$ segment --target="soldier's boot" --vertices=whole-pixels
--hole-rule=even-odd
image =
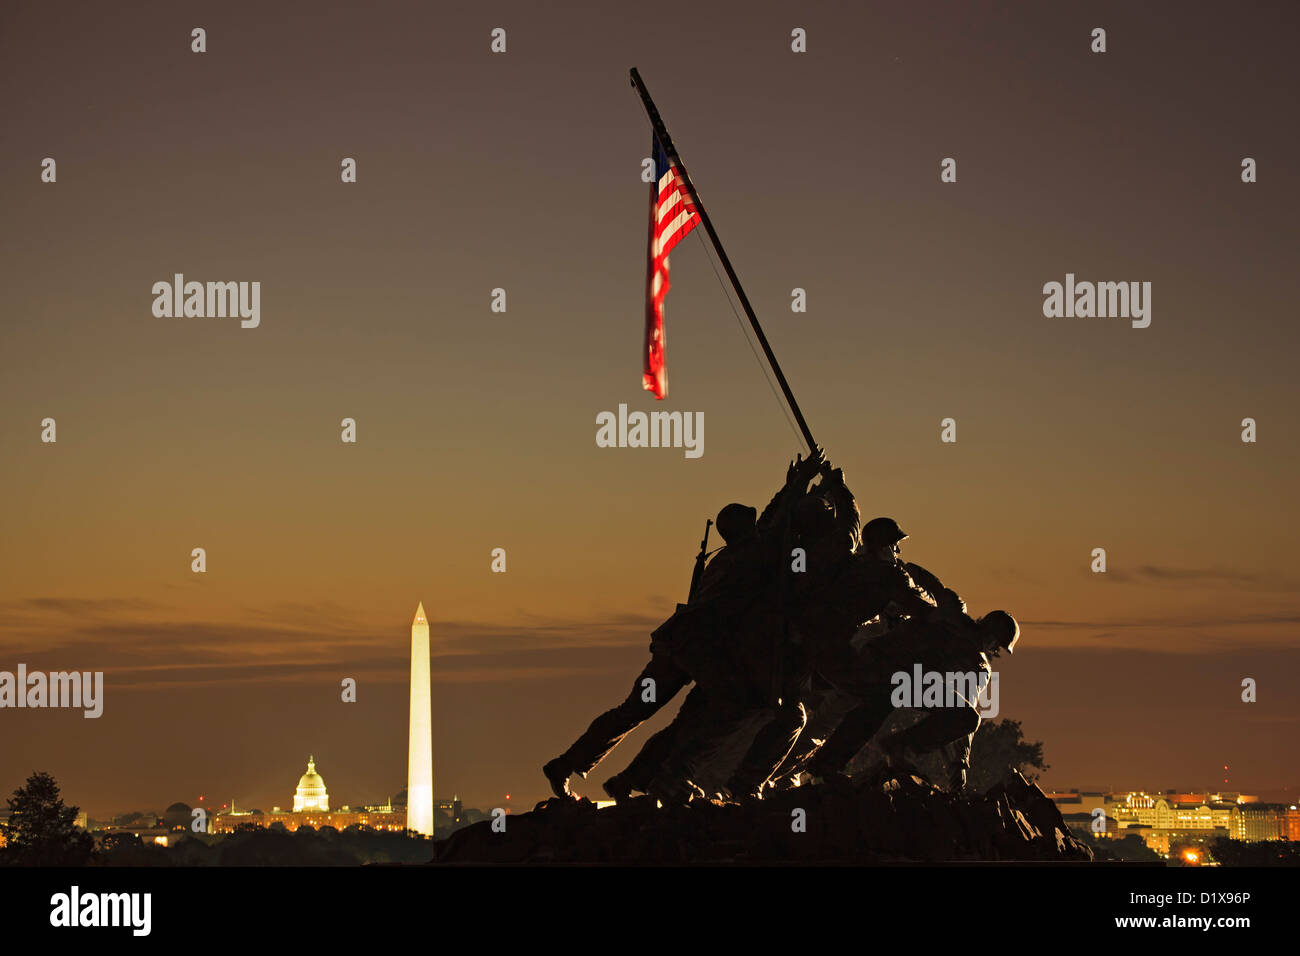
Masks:
[[[543,766],[542,770],[556,796],[562,798],[574,798],[573,794],[569,787],[569,778],[574,771],[565,756],[562,755],[548,762]]]
[[[789,755],[807,722],[806,710],[796,699],[777,708],[771,720],[762,726],[725,787],[737,799],[762,799],[764,789]]]
[[[824,776],[813,776],[810,785],[823,788],[829,793],[846,793],[853,792],[856,788],[854,780],[850,775],[841,771],[833,771]]]
[[[623,803],[630,799],[633,786],[624,773],[618,773],[606,780],[602,786],[607,795],[617,803]]]
[[[965,791],[967,783],[967,771],[965,767],[958,766],[952,771],[949,781],[949,790],[955,794],[961,794]]]
[[[730,796],[731,800],[738,803],[763,799],[763,784],[758,786],[739,784],[733,779],[727,786],[727,792]]]
[[[705,796],[704,791],[692,782],[688,780],[666,774],[659,774],[649,785],[648,794],[656,799],[665,807],[684,806],[690,803],[692,799],[699,799]]]
[[[802,774],[784,774],[774,777],[769,781],[768,786],[774,793],[781,792],[797,787],[801,781]]]

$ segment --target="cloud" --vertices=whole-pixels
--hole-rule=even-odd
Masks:
[[[1046,645],[1057,647],[1144,650],[1167,654],[1210,653],[1227,649],[1236,654],[1250,648],[1271,648],[1295,645],[1295,625],[1300,624],[1300,612],[1286,609],[1232,614],[1209,613],[1188,609],[1174,617],[1083,620],[1045,619],[1020,621],[1027,649],[1040,640]]]
[[[131,599],[31,598],[0,604],[0,670],[20,662],[39,670],[103,670],[116,687],[145,689],[264,683],[336,682],[344,676],[380,682],[405,683],[410,668],[407,626],[378,628],[341,605],[289,603],[239,608],[237,620],[186,619],[172,606]],[[632,646],[648,644],[648,634],[661,621],[635,612],[576,619],[557,619],[528,614],[519,622],[496,624],[462,621],[431,621],[434,682],[467,683],[538,680],[608,671],[612,665],[605,650],[622,657]]]
[[[1102,621],[1058,620],[1020,620],[1022,628],[1028,626],[1047,629],[1088,629],[1093,630],[1172,629],[1287,625],[1300,624],[1300,613],[1262,613],[1228,616],[1209,617],[1202,615],[1180,619],[1161,618]]]
[[[1131,569],[1109,567],[1103,578],[1112,583],[1160,584],[1170,586],[1242,585],[1290,587],[1289,582],[1283,582],[1275,576],[1258,572],[1219,568],[1186,568],[1156,565],[1144,565]]]

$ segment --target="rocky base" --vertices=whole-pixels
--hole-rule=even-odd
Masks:
[[[888,776],[883,779],[832,782],[773,794],[767,799],[737,805],[695,800],[687,806],[662,808],[648,796],[598,810],[591,801],[549,799],[527,813],[506,817],[506,832],[493,832],[491,820],[466,827],[435,844],[435,863],[722,864],[820,864],[985,861],[1091,861],[1091,850],[1074,839],[1055,804],[1037,787],[1016,774],[981,797],[958,796],[939,789],[917,776]]]

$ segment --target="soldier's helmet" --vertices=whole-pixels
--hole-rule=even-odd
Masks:
[[[729,503],[718,513],[715,523],[718,532],[725,541],[731,542],[740,540],[754,532],[755,528],[757,513],[755,508],[737,503]]]
[[[902,530],[894,519],[886,517],[878,517],[868,522],[862,529],[861,536],[863,547],[870,551],[874,551],[880,548],[891,546],[908,537]]]
[[[793,529],[802,537],[817,537],[831,531],[835,526],[835,509],[831,503],[819,495],[807,495],[799,500],[793,509],[792,520]]]
[[[1001,610],[995,610],[990,612],[982,617],[979,622],[981,632],[995,642],[995,648],[1004,649],[1011,655],[1020,635],[1020,629],[1017,621],[1008,612]]]

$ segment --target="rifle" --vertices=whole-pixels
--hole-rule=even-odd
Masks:
[[[704,536],[701,542],[700,550],[696,558],[688,592],[688,604],[694,601],[696,597],[700,579],[707,559],[707,546],[709,531],[712,525],[712,519],[706,519],[706,526]]]

